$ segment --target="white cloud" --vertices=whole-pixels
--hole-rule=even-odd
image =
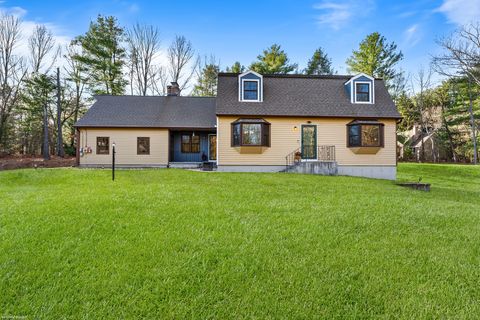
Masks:
[[[373,1],[369,0],[357,1],[359,0],[352,0],[341,3],[325,0],[320,3],[314,5],[313,8],[322,12],[317,17],[317,22],[322,25],[327,25],[333,29],[338,30],[347,25],[354,17],[362,17],[368,15],[374,6]]]
[[[137,13],[140,9],[139,5],[135,3],[132,4],[128,6],[128,11],[133,14],[133,13]]]
[[[421,38],[420,28],[418,24],[414,24],[408,28],[404,31],[404,46],[414,47],[420,40]]]
[[[480,0],[444,0],[442,4],[436,11],[445,14],[449,22],[460,25],[466,24],[480,19]]]
[[[20,7],[0,7],[0,13],[5,14],[12,15],[21,19],[21,36],[14,53],[27,59],[29,54],[28,44],[28,40],[37,25],[41,24],[46,26],[46,28],[52,32],[53,38],[55,42],[56,46],[60,46],[63,49],[66,45],[70,43],[71,38],[65,34],[64,30],[63,30],[57,25],[53,23],[49,22],[40,22],[28,19],[26,18],[28,11]],[[58,65],[63,65],[63,62],[60,56],[57,62]],[[53,51],[52,54],[46,59],[51,59],[53,56]]]

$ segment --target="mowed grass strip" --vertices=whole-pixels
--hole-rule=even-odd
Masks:
[[[53,169],[23,170],[0,172],[0,317],[17,316],[52,319],[69,318],[156,318],[238,319],[245,318],[367,318],[371,317],[402,318],[476,318],[480,312],[480,168],[471,166],[399,164],[399,180],[431,182],[433,191],[427,193],[400,187],[389,181],[346,177],[332,177],[290,174],[218,173],[172,170],[119,170],[113,183],[108,170]]]

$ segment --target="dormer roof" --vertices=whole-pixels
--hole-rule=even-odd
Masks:
[[[376,80],[375,79],[375,78],[368,75],[364,73],[360,73],[358,74],[357,74],[353,76],[347,81],[345,82],[345,86],[346,85],[352,82],[353,81],[363,77],[367,78],[372,81]]]

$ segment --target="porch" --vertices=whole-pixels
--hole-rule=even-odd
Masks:
[[[188,168],[194,168],[198,167],[205,162],[216,162],[217,152],[216,145],[216,132],[211,130],[170,130],[169,137],[169,167]]]

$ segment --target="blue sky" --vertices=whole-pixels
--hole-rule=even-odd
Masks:
[[[183,35],[192,41],[197,53],[204,55],[214,54],[224,68],[237,60],[248,65],[265,48],[274,43],[281,44],[292,60],[303,67],[316,48],[322,46],[332,58],[335,69],[340,73],[346,73],[345,60],[368,33],[378,31],[390,41],[395,41],[405,56],[401,66],[407,72],[415,72],[420,65],[428,66],[431,55],[439,51],[434,40],[451,33],[459,25],[480,17],[480,0],[408,0],[404,1],[364,0],[337,1],[333,0],[300,1],[288,0],[263,1],[259,0],[225,1],[127,1],[119,0],[97,1],[88,0],[76,1],[0,1],[1,10],[20,15],[25,22],[26,31],[36,23],[48,24],[60,43],[86,31],[90,21],[100,14],[116,16],[122,26],[128,27],[136,22],[157,25],[161,31],[162,45],[166,48],[175,34]]]

